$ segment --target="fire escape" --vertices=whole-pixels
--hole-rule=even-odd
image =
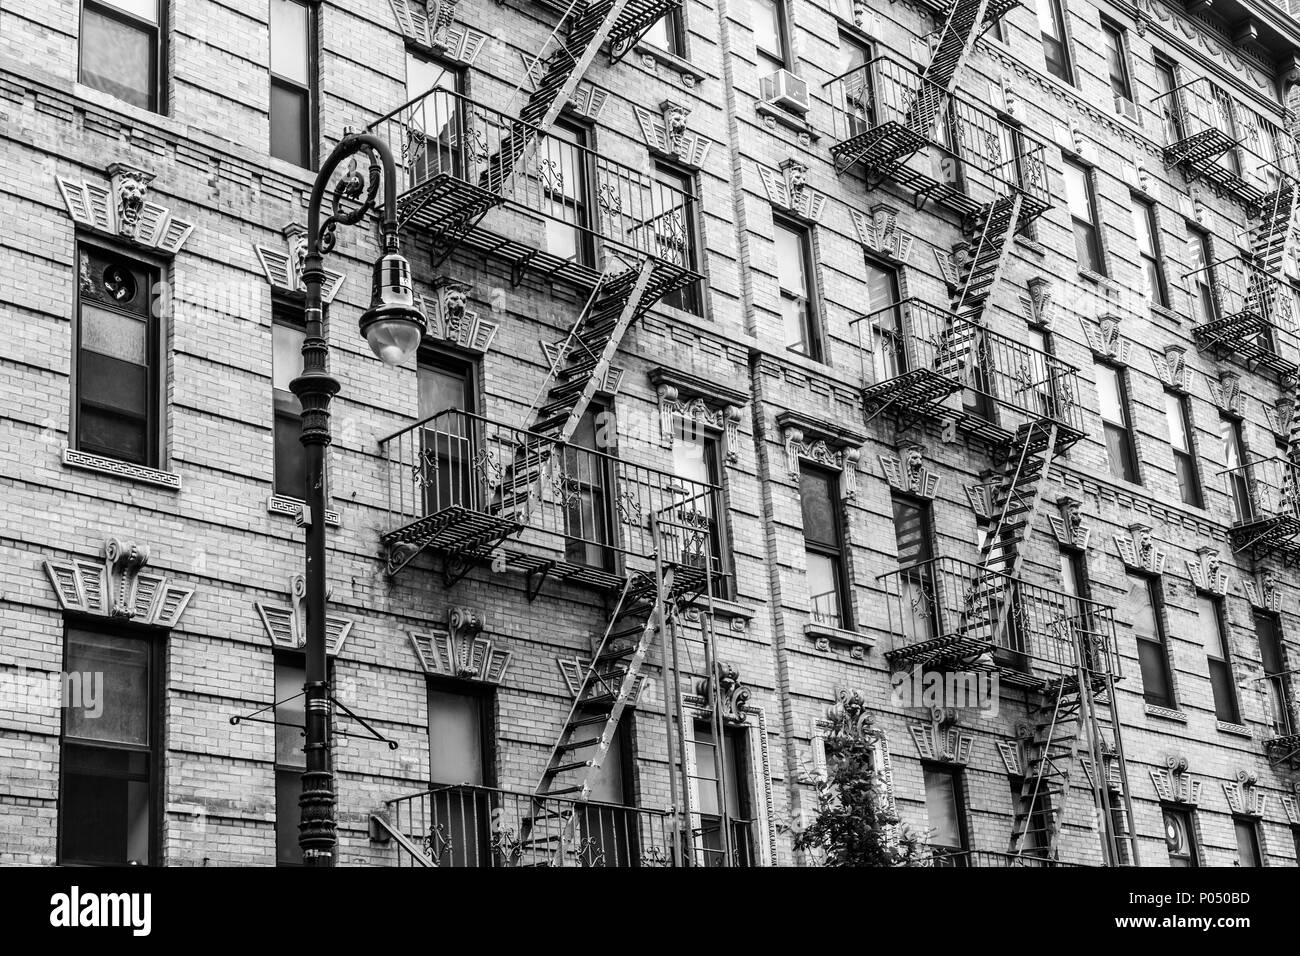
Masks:
[[[460,787],[389,801],[390,818],[381,825],[413,865],[649,865],[677,859],[683,837],[662,813],[596,803],[589,798],[626,710],[634,707],[652,649],[675,614],[702,605],[710,622],[711,582],[721,574],[716,538],[722,505],[719,488],[620,459],[577,435],[594,398],[617,388],[616,352],[628,330],[659,299],[698,279],[688,241],[694,200],[641,170],[612,161],[553,131],[598,50],[608,41],[613,63],[678,0],[574,0],[526,72],[535,81],[516,117],[447,90],[432,89],[372,124],[400,156],[407,183],[399,198],[401,224],[431,240],[435,266],[457,249],[507,260],[517,283],[526,270],[584,288],[587,301],[562,339],[545,347],[549,368],[521,424],[513,425],[457,410],[445,410],[393,433],[380,442],[387,463],[389,515],[381,538],[387,550],[389,576],[398,574],[424,552],[440,557],[444,582],[450,587],[481,563],[524,575],[530,601],[549,578],[606,591],[613,606],[602,636],[590,654],[579,654],[575,696],[537,787],[527,795]],[[455,843],[445,831],[471,816],[482,821],[483,837]]]

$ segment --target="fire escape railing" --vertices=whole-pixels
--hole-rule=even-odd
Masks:
[[[1294,300],[1290,287],[1248,256],[1233,256],[1185,273],[1184,278],[1192,298],[1196,322],[1192,331],[1199,349],[1211,349],[1221,355],[1235,355],[1251,365],[1263,367],[1283,376],[1294,374],[1300,366],[1300,347],[1295,334]]]
[[[1085,666],[1094,676],[1122,676],[1116,651],[1113,608],[951,557],[919,562],[880,576],[892,645],[885,655],[893,666],[979,671],[996,670],[1015,682],[1034,683],[1074,675],[1082,648]]]
[[[1251,529],[1263,524],[1276,524],[1280,522],[1293,529],[1292,534],[1300,532],[1300,501],[1297,497],[1300,470],[1295,463],[1284,458],[1262,458],[1224,470],[1220,473],[1224,482],[1224,489],[1230,499],[1233,524],[1235,529]]]
[[[380,443],[387,469],[388,513],[382,536],[387,540],[414,541],[437,548],[453,546],[467,553],[515,537],[554,555],[555,560],[616,573],[626,558],[651,559],[655,554],[653,520],[657,517],[663,562],[701,569],[708,565],[714,578],[724,574],[718,527],[724,516],[719,486],[685,479],[668,472],[623,460],[611,454],[566,443],[459,410],[447,410],[414,423],[383,438]]]
[[[671,815],[666,812],[592,801],[580,801],[483,786],[459,785],[440,787],[387,800],[381,833],[399,834],[396,866],[483,867],[531,867],[628,868],[672,865]]]
[[[696,277],[691,240],[696,209],[694,197],[657,179],[647,168],[632,167],[454,92],[434,88],[375,121],[369,128],[388,143],[400,166],[399,217],[405,226],[418,226],[446,245],[465,239],[480,250],[556,272],[599,274],[600,263],[612,256],[635,260],[649,257]]]
[[[965,215],[973,215],[994,198],[1016,189],[1023,194],[1022,219],[1030,221],[1051,206],[1044,145],[1017,127],[1000,121],[994,114],[957,95],[951,95],[924,77],[918,68],[882,54],[824,83],[823,88],[830,105],[837,167],[842,171],[861,162],[872,187],[887,178],[915,192],[918,204],[928,197]],[[922,128],[926,102],[947,101],[932,123]]]
[[[1165,140],[1164,155],[1166,164],[1179,167],[1189,180],[1201,180],[1252,208],[1257,208],[1267,194],[1278,188],[1286,177],[1294,179],[1298,175],[1295,151],[1290,137],[1275,123],[1241,103],[1208,77],[1198,77],[1154,98],[1153,103],[1162,116]]]
[[[1085,433],[1077,368],[1056,357],[960,317],[948,310],[917,298],[909,298],[852,319],[857,331],[868,417],[884,411],[941,418],[956,418],[975,429],[1001,429],[1001,441],[1027,421],[1055,422],[1064,437],[1073,440]]]

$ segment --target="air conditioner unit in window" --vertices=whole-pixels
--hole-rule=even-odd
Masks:
[[[1115,112],[1128,118],[1135,122],[1138,122],[1138,115],[1136,105],[1132,100],[1118,95],[1114,97],[1114,104]]]
[[[762,80],[760,92],[763,100],[788,110],[802,114],[809,110],[808,86],[805,81],[787,70],[781,69]]]

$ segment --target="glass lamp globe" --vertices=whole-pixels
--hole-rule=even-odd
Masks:
[[[416,351],[425,333],[426,325],[424,315],[415,304],[409,263],[400,253],[390,252],[382,256],[374,265],[371,306],[361,315],[360,330],[374,354],[387,365],[394,366],[401,365]]]

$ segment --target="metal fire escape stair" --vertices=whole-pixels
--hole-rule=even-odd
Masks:
[[[652,259],[645,259],[638,266],[602,278],[564,341],[554,351],[553,362],[528,418],[534,418],[530,430],[563,443],[570,440],[595,395],[604,388],[607,374],[624,335],[638,316],[660,296],[658,287],[667,277],[667,270],[658,269]]]
[[[872,151],[873,178],[885,178],[905,163],[925,145],[956,86],[958,78],[980,34],[1010,7],[987,0],[956,0],[950,9],[936,41],[930,62],[922,72],[918,88],[901,125],[891,124],[888,130],[876,129],[831,146],[837,170],[844,171]]]
[[[1007,260],[1019,223],[1024,198],[1018,190],[998,197],[986,205],[976,222],[977,237],[973,249],[963,265],[959,292],[954,301],[954,314],[971,322],[977,322]]]
[[[649,650],[665,626],[667,603],[673,595],[675,570],[670,565],[664,569],[661,581],[649,575],[630,576],[610,617],[609,624],[592,659],[535,793],[538,797],[562,795],[585,802],[612,743],[625,708],[635,698]]]
[[[1287,175],[1276,190],[1266,196],[1260,206],[1259,221],[1251,232],[1251,249],[1255,260],[1268,274],[1281,275],[1292,231],[1297,206],[1300,202],[1300,186]]]

